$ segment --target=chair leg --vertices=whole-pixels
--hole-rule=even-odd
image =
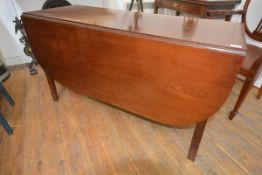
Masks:
[[[262,95],[262,84],[257,95],[257,99],[260,99]]]
[[[192,161],[194,161],[196,157],[199,146],[203,135],[204,131],[207,121],[208,120],[203,120],[205,121],[202,121],[196,124],[196,127],[194,131],[193,138],[192,138],[190,147],[187,158]]]
[[[14,100],[13,100],[7,91],[2,84],[1,82],[0,85],[0,93],[4,96],[11,106],[14,106],[15,104]]]
[[[231,21],[232,15],[228,15],[225,17],[225,21]]]
[[[10,126],[7,121],[4,117],[0,111],[0,123],[8,134],[9,135],[13,134],[13,130]]]
[[[136,0],[137,7],[137,11],[140,12],[140,5],[139,1],[141,0]]]
[[[141,12],[143,12],[143,0],[139,0],[139,4]]]
[[[154,14],[157,14],[158,13],[158,9],[159,7],[155,5],[154,8]]]
[[[246,79],[242,88],[239,96],[235,105],[233,109],[230,113],[229,115],[229,119],[232,120],[234,118],[243,102],[245,99],[247,95],[251,89],[253,85],[254,81],[254,78],[246,78]]]
[[[59,98],[58,97],[57,89],[53,78],[47,73],[45,72],[49,87],[52,97],[54,101],[58,101]]]
[[[134,3],[135,0],[131,0],[130,7],[129,6],[129,11],[131,11],[133,7]]]

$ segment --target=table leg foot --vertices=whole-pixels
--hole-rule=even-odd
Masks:
[[[202,121],[196,124],[196,125],[191,143],[188,154],[187,158],[192,161],[194,161],[196,157],[199,146],[200,143],[204,132],[205,126],[206,126],[207,120],[203,120],[205,121]]]
[[[57,89],[53,78],[47,73],[45,72],[49,87],[52,97],[54,101],[58,101],[59,98],[58,97]]]

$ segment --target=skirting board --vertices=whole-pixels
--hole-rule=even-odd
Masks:
[[[5,63],[8,67],[11,66],[23,64],[29,63],[31,60],[32,59],[28,56],[24,55],[15,57],[4,58]]]

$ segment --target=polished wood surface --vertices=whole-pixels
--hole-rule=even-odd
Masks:
[[[241,25],[237,24],[226,25],[226,23],[206,20],[196,20],[188,26],[186,18],[172,18],[150,14],[142,15],[137,18],[135,13],[80,6],[72,6],[22,14],[22,19],[31,45],[38,61],[48,75],[62,84],[78,92],[137,114],[154,121],[169,125],[183,125],[195,123],[205,120],[214,114],[224,103],[232,87],[245,53],[245,44],[241,34]],[[159,23],[176,26],[172,29],[168,27],[164,28],[157,27]],[[200,29],[214,30],[210,36]],[[138,21],[135,29],[131,28],[136,18]],[[155,21],[153,29],[151,18]],[[240,46],[235,49],[232,44]]]
[[[24,17],[48,21],[68,25],[74,25],[80,28],[87,28],[101,31],[101,30],[119,34],[128,35],[155,40],[194,46],[194,47],[209,48],[213,50],[223,50],[226,52],[242,52],[246,50],[245,45],[245,40],[240,24],[229,24],[222,21],[213,21],[200,19],[196,19],[192,22],[191,18],[180,18],[164,15],[157,15],[145,13],[140,13],[125,11],[114,10],[102,8],[89,7],[85,6],[74,5],[72,6],[26,13],[21,17]],[[212,31],[213,35],[207,35],[207,31]],[[233,45],[240,45],[240,48],[231,46]]]
[[[240,3],[242,1],[240,0],[155,0],[154,7],[154,12],[156,13],[158,12],[158,8],[163,8],[172,9],[177,11],[177,15],[181,13],[180,12],[189,14],[205,18],[207,17],[207,10],[212,9],[220,9],[224,8],[231,9],[235,7],[235,5]]]
[[[0,175],[116,175],[235,175],[259,175],[262,171],[261,159],[262,155],[262,107],[262,100],[255,100],[257,89],[252,88],[246,100],[235,119],[230,122],[227,117],[237,98],[243,83],[238,80],[226,102],[213,118],[208,121],[197,158],[194,163],[188,160],[186,156],[194,128],[190,127],[182,128],[166,127],[147,121],[118,109],[81,95],[57,83],[58,94],[61,98],[59,102],[54,102],[49,92],[48,85],[43,71],[38,68],[38,76],[30,76],[27,67],[13,71],[9,81],[4,82],[4,86],[8,89],[10,94],[16,101],[16,107],[10,108],[8,103],[2,99],[0,109],[14,129],[14,134],[10,137],[4,131],[0,129]]]
[[[245,43],[242,36],[242,25],[227,25],[223,22],[218,24],[204,20],[200,20],[192,18],[176,18],[171,21],[184,21],[179,27],[182,28],[183,33],[163,28],[150,28],[158,23],[169,23],[171,18],[152,14],[146,15],[135,13],[116,11],[98,8],[79,6],[71,6],[57,9],[25,13],[22,17],[23,23],[35,56],[45,71],[53,99],[57,101],[58,97],[54,81],[55,80],[77,92],[136,114],[153,121],[167,125],[186,125],[196,123],[196,128],[188,155],[189,159],[194,162],[205,126],[201,124],[210,117],[222,106],[229,94],[242,61],[245,54]],[[220,26],[220,30],[216,29],[212,35],[204,35],[201,29],[210,30],[215,26]],[[156,22],[153,26],[152,19]]]

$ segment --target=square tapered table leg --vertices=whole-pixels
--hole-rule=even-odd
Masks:
[[[203,120],[205,121],[202,121],[196,124],[196,126],[191,143],[188,154],[187,158],[192,161],[194,161],[196,157],[199,146],[200,143],[204,132],[207,121],[208,120]]]

